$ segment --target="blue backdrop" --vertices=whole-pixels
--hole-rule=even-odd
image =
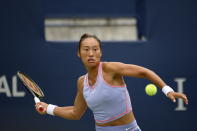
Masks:
[[[98,1],[95,3],[89,0],[83,1],[49,1],[45,3],[39,0],[29,1],[22,0],[20,1],[4,1],[0,6],[0,10],[2,14],[0,24],[1,28],[0,35],[1,40],[0,47],[0,124],[1,122],[0,130],[5,131],[21,131],[25,130],[32,131],[39,131],[43,130],[54,131],[77,131],[79,130],[94,131],[94,121],[93,116],[90,110],[87,111],[81,120],[77,121],[65,120],[64,119],[48,115],[42,116],[36,113],[31,95],[27,93],[16,77],[16,72],[20,70],[31,76],[43,89],[46,95],[43,101],[61,106],[68,106],[72,105],[76,94],[76,82],[78,77],[85,73],[85,69],[76,55],[77,43],[53,43],[44,41],[44,17],[49,16],[61,15],[68,16],[79,15],[102,16],[129,16],[136,15],[134,1],[127,0],[123,1]],[[197,38],[195,37],[197,33],[197,18],[195,14],[197,2],[193,0],[166,0],[164,1],[150,0],[146,3],[146,21],[145,26],[148,42],[108,43],[103,43],[103,61],[117,61],[144,66],[154,71],[167,83],[177,91],[181,89],[188,95],[189,101],[189,105],[181,105],[181,102],[173,103],[169,100],[159,91],[156,95],[151,97],[146,95],[143,88],[150,82],[144,79],[130,78],[125,78],[128,86],[135,115],[139,125],[145,131],[175,131],[196,130],[195,123],[197,120],[196,116],[197,102],[196,92],[197,70],[197,56],[196,52],[197,46]],[[176,110],[178,107],[186,110],[182,111]]]

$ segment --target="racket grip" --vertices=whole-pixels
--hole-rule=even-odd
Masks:
[[[34,97],[34,99],[35,103],[41,102],[40,101],[40,99],[38,97]]]
[[[38,97],[34,97],[34,99],[35,103],[41,102],[40,101],[40,99]],[[40,105],[38,108],[39,111],[42,112],[43,112],[44,108]]]

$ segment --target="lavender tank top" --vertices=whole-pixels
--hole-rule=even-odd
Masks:
[[[93,111],[95,121],[98,123],[107,123],[109,122],[117,119],[120,118],[130,112],[132,109],[130,98],[126,85],[122,86],[114,86],[107,84],[103,78],[102,71],[102,62],[100,62],[98,72],[96,83],[93,86],[89,86],[88,81],[88,76],[86,73],[84,80],[84,82],[83,95],[89,108]]]

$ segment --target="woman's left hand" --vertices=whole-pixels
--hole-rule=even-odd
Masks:
[[[173,101],[174,102],[176,102],[176,98],[180,98],[186,103],[184,104],[188,104],[188,100],[186,95],[182,93],[174,92],[169,92],[167,95],[167,97]]]

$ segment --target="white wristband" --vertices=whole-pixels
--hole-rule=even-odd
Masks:
[[[52,115],[54,115],[54,111],[55,107],[58,107],[55,105],[49,104],[47,108],[47,112],[46,110],[47,114]]]
[[[174,92],[174,90],[169,86],[165,85],[162,89],[162,92],[167,96],[168,93],[170,92]]]

